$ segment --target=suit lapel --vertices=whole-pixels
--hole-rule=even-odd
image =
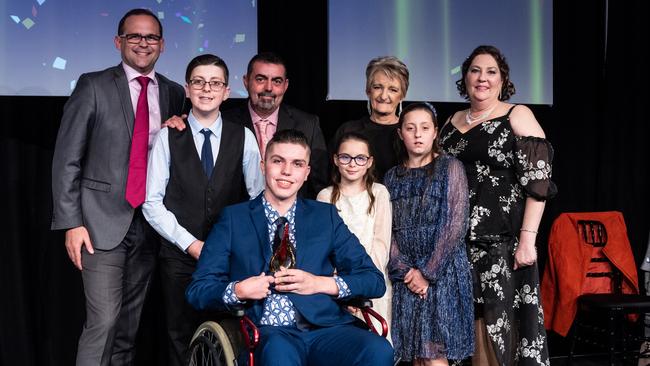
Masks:
[[[264,271],[268,271],[268,263],[272,255],[269,241],[267,221],[262,203],[262,193],[256,198],[249,203],[251,207],[250,213],[254,228],[257,235],[258,241],[263,257],[265,265]]]
[[[159,97],[160,114],[161,118],[161,124],[169,117],[169,90],[168,85],[156,72],[156,78],[158,83]]]
[[[282,106],[280,106],[280,108],[278,116],[278,125],[276,130],[279,131],[289,129],[295,129],[296,127],[296,122],[293,118],[292,116],[286,108]]]
[[[302,268],[303,259],[304,259],[308,243],[308,237],[306,233],[307,228],[311,227],[310,224],[311,224],[304,205],[304,201],[300,198],[298,198],[296,207],[295,218],[295,229],[296,251],[296,268]]]
[[[119,65],[114,68],[114,81],[120,97],[121,105],[128,133],[129,139],[131,139],[133,134],[133,129],[135,117],[134,115],[129,86],[126,77],[126,75],[121,65]]]
[[[248,104],[246,104],[246,105],[242,111],[241,115],[242,121],[244,121],[245,126],[249,128],[250,130],[254,132],[255,130],[250,113],[248,109]]]

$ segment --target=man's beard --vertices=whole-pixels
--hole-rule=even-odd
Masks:
[[[276,95],[270,92],[263,92],[258,94],[258,98],[256,104],[257,107],[263,110],[268,110],[266,111],[272,110],[276,108]],[[272,98],[268,101],[263,100],[262,97],[269,97]]]

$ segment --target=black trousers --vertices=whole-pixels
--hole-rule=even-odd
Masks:
[[[196,311],[185,299],[185,291],[191,280],[191,276],[195,269],[197,261],[178,247],[163,240],[159,252],[159,264],[162,294],[164,303],[166,324],[169,347],[168,365],[186,365],[187,363],[189,345],[194,332],[203,321],[212,320],[209,313]]]

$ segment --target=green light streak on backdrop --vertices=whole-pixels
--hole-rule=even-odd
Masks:
[[[408,55],[408,34],[409,4],[409,0],[395,0],[395,21],[397,32],[395,41],[396,41],[395,49],[397,51],[395,56],[402,60],[406,59]]]
[[[541,105],[544,92],[543,88],[542,53],[543,32],[542,25],[542,11],[541,0],[530,0],[530,48],[531,61],[530,68],[531,72],[530,95],[531,102],[536,104],[540,103]]]

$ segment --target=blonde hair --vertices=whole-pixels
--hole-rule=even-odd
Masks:
[[[388,78],[397,79],[400,83],[402,91],[402,99],[405,97],[409,87],[409,71],[406,65],[396,57],[392,56],[383,56],[381,57],[373,58],[368,64],[366,68],[366,92],[370,91],[372,82],[375,74],[378,72],[383,72]]]

